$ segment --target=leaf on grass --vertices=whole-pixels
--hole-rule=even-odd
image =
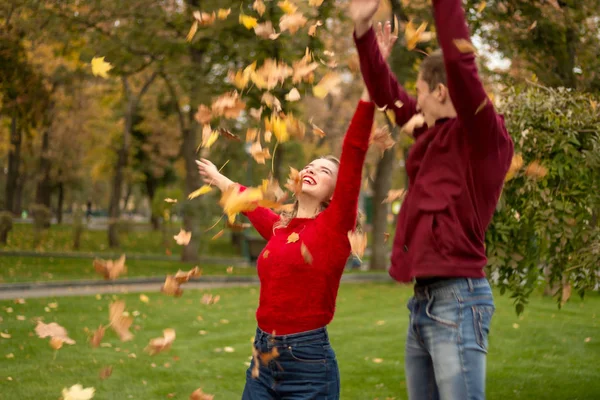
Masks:
[[[266,10],[266,6],[262,0],[255,0],[253,4],[253,9],[260,15],[258,16],[262,16]]]
[[[93,398],[96,390],[92,387],[84,389],[81,384],[76,384],[68,388],[63,388],[62,393],[62,400],[89,400]]]
[[[402,189],[392,190],[394,189],[388,191],[387,196],[383,203],[390,203],[394,201],[402,198],[406,190]]]
[[[91,61],[91,66],[93,75],[95,76],[99,76],[104,78],[108,78],[108,71],[109,71],[113,68],[111,64],[105,61],[104,60],[105,57],[94,57]]]
[[[124,253],[120,258],[116,260],[112,260],[94,259],[93,264],[96,272],[104,276],[105,279],[109,280],[115,280],[119,276],[127,272],[127,268],[125,264],[126,258]]]
[[[379,128],[374,129],[371,135],[370,140],[370,144],[376,145],[379,149],[383,158],[384,152],[394,146],[396,143],[393,139],[390,133],[387,124]]]
[[[294,243],[298,241],[299,239],[299,234],[295,232],[292,232],[287,238],[287,244]]]
[[[99,347],[105,333],[105,327],[101,325],[99,327],[94,333],[90,340],[91,346],[95,348]]]
[[[36,334],[41,338],[49,337],[54,338],[58,338],[62,340],[62,342],[72,345],[76,343],[73,339],[69,338],[67,331],[65,328],[54,322],[47,324],[39,321],[35,329]]]
[[[461,53],[477,53],[476,49],[470,41],[466,39],[454,39],[453,42],[457,48]]]
[[[212,117],[212,113],[210,108],[203,104],[199,105],[199,106],[195,116],[196,121],[203,125],[209,124],[211,121]]]
[[[109,309],[109,318],[110,326],[115,332],[119,336],[120,340],[124,342],[132,340],[134,336],[129,330],[132,324],[133,320],[131,316],[124,314],[125,310],[125,302],[121,300],[118,300],[110,304]]]
[[[311,36],[316,36],[316,33],[317,27],[322,26],[323,24],[319,19],[315,24],[311,25],[308,30],[308,35]]]
[[[105,380],[109,378],[112,374],[112,366],[108,366],[101,369],[99,373],[99,377],[101,380]]]
[[[351,246],[351,250],[354,255],[360,260],[363,256],[366,248],[367,242],[367,237],[366,233],[363,233],[355,231],[348,231],[348,238]]]
[[[295,168],[290,167],[290,171],[287,182],[284,186],[291,192],[296,196],[297,196],[301,193],[302,189],[302,184],[300,175],[298,171],[299,170],[293,169]]]
[[[183,229],[180,229],[180,231],[177,235],[173,236],[173,237],[178,245],[180,245],[187,246],[191,240],[192,232],[188,232]]]
[[[545,177],[548,173],[548,169],[542,165],[541,165],[539,161],[536,160],[529,164],[525,171],[525,175],[532,178],[536,179],[540,179]]]
[[[215,304],[220,300],[220,296],[218,295],[214,296],[211,294],[204,294],[201,300],[201,303],[206,305],[210,305]]]
[[[283,32],[288,30],[293,35],[302,27],[307,23],[307,20],[300,11],[292,14],[286,14],[281,17],[279,23],[280,31]]]
[[[323,99],[329,94],[336,95],[340,93],[341,89],[339,86],[342,81],[341,76],[337,73],[332,71],[327,73],[316,86],[313,87],[313,95],[318,98]]]
[[[305,242],[301,242],[301,253],[304,259],[307,264],[312,264],[313,262],[313,258],[311,254],[308,249],[304,243]]]
[[[214,395],[211,395],[203,392],[202,388],[198,388],[190,395],[189,400],[214,400]]]
[[[240,13],[239,19],[239,23],[243,25],[247,30],[254,28],[257,24],[258,22],[256,18]]]
[[[217,13],[217,17],[219,20],[223,20],[227,19],[227,18],[231,12],[231,9],[229,8],[227,9],[218,9]]]
[[[64,342],[63,341],[61,338],[53,337],[52,336],[49,343],[51,347],[55,350],[59,350],[62,346]]]
[[[435,38],[435,33],[431,32],[426,32],[426,29],[429,23],[424,22],[416,29],[411,19],[406,25],[405,28],[405,38],[407,49],[411,50],[415,49],[418,43],[426,42],[430,41]]]
[[[1,332],[0,333],[0,337],[6,339],[10,339],[11,337],[11,335],[7,333]]]
[[[176,334],[174,329],[168,328],[163,330],[163,337],[151,339],[148,345],[145,349],[151,356],[170,349],[171,345],[176,338]]]
[[[292,88],[289,93],[285,95],[285,99],[290,102],[294,102],[300,100],[301,98],[301,96],[299,92],[296,88]]]
[[[144,294],[140,294],[139,299],[144,303],[149,303],[150,300],[148,296]]]
[[[193,192],[188,195],[188,199],[190,199],[190,200],[210,192],[211,190],[212,192],[212,187],[209,185],[203,185],[203,186]]]

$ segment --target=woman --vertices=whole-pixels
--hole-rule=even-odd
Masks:
[[[344,140],[340,163],[333,157],[317,158],[300,171],[302,186],[291,218],[281,217],[268,209],[260,207],[245,214],[257,230],[268,242],[256,263],[260,282],[260,303],[256,314],[258,325],[254,345],[259,354],[271,353],[275,347],[280,355],[264,365],[260,362],[258,378],[251,377],[254,364],[259,360],[255,357],[247,373],[243,399],[339,399],[340,379],[335,354],[330,345],[326,328],[333,318],[339,284],[350,250],[347,233],[355,228],[362,170],[373,122],[374,106],[364,91]],[[198,169],[206,183],[213,183],[223,192],[234,182],[219,173],[210,161],[202,159]],[[307,249],[311,257],[305,256]]]

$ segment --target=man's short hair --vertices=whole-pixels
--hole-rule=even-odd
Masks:
[[[425,58],[420,65],[420,69],[421,79],[428,84],[430,91],[433,91],[440,84],[447,86],[447,80],[443,56],[442,51],[438,49]]]

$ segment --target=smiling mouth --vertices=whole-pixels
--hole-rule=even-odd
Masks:
[[[312,177],[308,176],[306,176],[302,178],[302,182],[312,186],[316,185],[316,181]]]

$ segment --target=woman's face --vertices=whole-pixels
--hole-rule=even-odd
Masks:
[[[330,200],[333,194],[337,178],[338,170],[338,165],[332,161],[322,158],[314,160],[301,170],[300,173],[302,185],[302,193],[312,197],[316,199],[320,202],[325,202]]]

